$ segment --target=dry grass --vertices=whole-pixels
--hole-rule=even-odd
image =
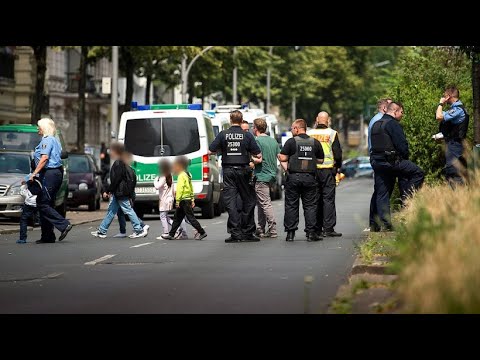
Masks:
[[[403,224],[398,231],[397,238],[399,254],[397,265],[401,272],[400,277],[399,292],[408,306],[407,311],[422,313],[480,313],[480,174],[476,174],[476,180],[467,187],[462,187],[452,190],[448,185],[426,186],[419,191],[401,214]]]

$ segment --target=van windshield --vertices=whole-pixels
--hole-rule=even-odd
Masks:
[[[0,131],[0,149],[5,150],[18,150],[33,151],[40,141],[42,137],[35,132],[26,132],[4,131]]]
[[[126,121],[125,140],[125,146],[127,150],[136,155],[146,157],[173,156],[185,155],[200,150],[200,140],[197,122],[196,118],[182,118],[178,117],[170,118],[166,117],[164,118],[133,119]]]

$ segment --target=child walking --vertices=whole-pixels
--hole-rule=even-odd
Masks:
[[[175,187],[173,181],[171,165],[168,160],[163,159],[159,163],[159,171],[162,176],[158,176],[154,181],[154,187],[158,190],[159,196],[159,211],[162,228],[162,235],[168,235],[174,221],[167,214],[173,209],[175,200]],[[183,221],[174,238],[183,240],[188,239],[188,234],[187,236],[185,221]],[[161,235],[156,239],[161,241]]]
[[[126,171],[129,175],[129,179],[133,180],[133,184],[130,185],[134,189],[136,185],[136,173],[132,166],[133,164],[133,154],[127,151],[125,151],[123,155],[122,160],[126,166]],[[127,238],[126,229],[126,218],[121,208],[119,208],[117,214],[119,224],[119,228],[120,232],[112,237],[116,238]],[[146,224],[139,217],[140,224],[144,230],[144,231],[148,232],[150,225]],[[131,196],[129,197],[132,209],[133,208],[136,195],[135,191],[133,191]],[[130,238],[133,234],[129,236]]]
[[[187,171],[189,159],[183,156],[181,156],[174,161],[173,168],[173,173],[178,176],[176,194],[176,209],[172,226],[169,233],[161,236],[163,239],[170,240],[175,239],[175,234],[185,217],[189,222],[197,231],[194,238],[196,240],[201,240],[207,236],[205,231],[197,220],[194,215],[193,209],[195,205],[194,198],[194,194],[191,176]]]
[[[22,214],[20,220],[20,239],[15,242],[21,244],[25,244],[27,241],[27,234],[28,220],[33,219],[37,211],[36,202],[37,195],[33,195],[29,188],[28,183],[33,183],[29,186],[34,187],[38,190],[33,192],[41,191],[42,187],[41,182],[37,179],[32,180],[34,181],[23,182],[20,189],[20,193],[25,199],[22,209]]]
[[[125,150],[123,144],[119,143],[113,143],[110,147],[110,157],[115,160],[110,171],[110,185],[108,189],[108,193],[103,195],[109,196],[110,200],[106,215],[104,219],[97,230],[90,234],[95,237],[105,238],[109,227],[114,218],[118,213],[119,207],[123,213],[129,217],[135,232],[129,237],[134,238],[144,237],[148,235],[148,229],[143,228],[140,221],[131,205],[131,198],[133,191],[129,182],[130,177],[127,173],[126,165],[122,160]]]

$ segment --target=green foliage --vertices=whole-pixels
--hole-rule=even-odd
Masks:
[[[438,131],[438,123],[435,119],[436,107],[445,87],[452,83],[459,87],[462,100],[469,112],[471,110],[472,100],[470,64],[467,56],[451,48],[415,47],[407,49],[401,54],[393,77],[394,83],[391,87],[390,94],[393,98],[402,102],[405,107],[405,115],[402,122],[410,147],[411,160],[421,167],[426,173],[426,182],[433,182],[439,180],[444,163],[443,145],[435,143],[430,137]],[[473,135],[470,127],[469,138]]]

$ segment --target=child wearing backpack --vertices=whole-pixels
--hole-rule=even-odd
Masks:
[[[207,236],[205,231],[197,220],[194,215],[193,208],[195,207],[193,185],[192,186],[191,174],[187,172],[187,170],[189,163],[189,159],[184,156],[180,156],[174,161],[173,168],[173,172],[177,177],[176,202],[176,209],[172,226],[169,233],[161,236],[163,239],[170,240],[174,240],[176,232],[185,218],[189,221],[189,223],[198,231],[194,238],[196,240],[201,240]]]
[[[15,242],[18,244],[23,244],[27,242],[27,231],[28,221],[34,218],[37,208],[36,201],[37,195],[32,194],[31,190],[36,193],[40,192],[42,188],[41,182],[37,179],[29,181],[28,177],[22,183],[20,190],[20,194],[25,198],[24,203],[22,209],[22,214],[20,220],[20,238]],[[37,191],[33,189],[35,187]]]
[[[110,201],[108,207],[105,217],[97,230],[90,234],[95,237],[105,238],[109,227],[114,218],[118,213],[119,208],[129,217],[134,230],[134,233],[129,237],[134,238],[144,237],[148,235],[148,229],[143,228],[140,221],[132,207],[131,203],[132,189],[132,180],[127,172],[127,166],[122,160],[125,150],[123,144],[119,143],[112,143],[110,147],[110,157],[115,160],[110,171],[110,185],[107,192],[103,196],[110,197]]]

